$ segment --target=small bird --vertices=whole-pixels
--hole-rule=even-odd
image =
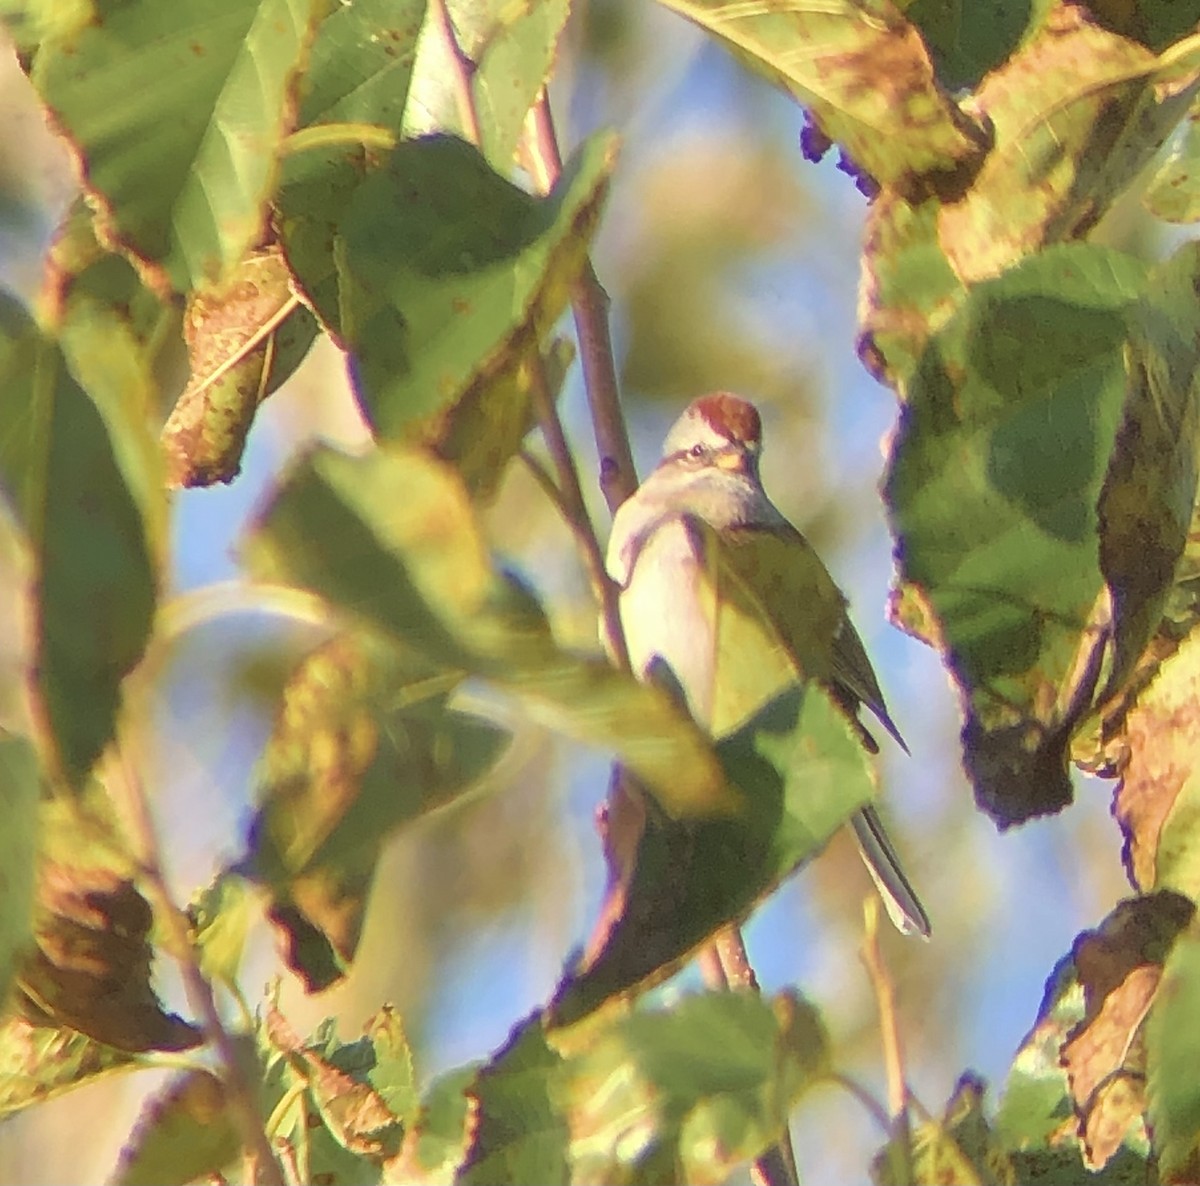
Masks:
[[[848,615],[846,599],[808,541],[771,502],[760,481],[761,419],[753,404],[729,393],[714,393],[693,401],[669,430],[659,465],[616,513],[606,559],[608,573],[618,587],[621,622],[635,676],[667,685],[683,698],[695,719],[718,739],[744,721],[751,711],[795,678],[795,665],[781,668],[773,685],[766,669],[731,677],[756,683],[757,701],[748,708],[746,688],[727,689],[727,671],[718,672],[713,608],[706,596],[704,543],[692,526],[698,519],[719,537],[738,575],[770,615],[806,676],[817,679],[848,714],[866,748],[877,753],[876,741],[856,717],[859,706],[864,704],[907,753],[907,747],[891,718],[864,646]],[[930,935],[930,921],[904,873],[878,814],[870,806],[860,809],[851,821],[862,855],[893,922],[903,933]],[[762,666],[770,667],[769,647]]]

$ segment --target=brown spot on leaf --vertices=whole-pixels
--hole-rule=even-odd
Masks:
[[[153,912],[132,882],[105,868],[82,868],[47,861],[40,874],[35,932],[36,949],[18,975],[18,997],[22,1012],[36,1023],[52,1022],[71,1027],[107,1045],[126,1052],[187,1049],[200,1043],[200,1031],[174,1014],[165,1013],[150,987],[152,950],[148,940]]]

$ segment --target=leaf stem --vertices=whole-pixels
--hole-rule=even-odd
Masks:
[[[617,382],[608,316],[609,299],[588,257],[578,280],[572,285],[571,298],[586,392],[600,463],[599,483],[611,513],[634,492],[638,484]],[[543,88],[527,116],[522,151],[537,188],[544,193],[550,192],[561,174],[562,162],[547,92]]]
[[[284,157],[317,149],[346,146],[358,146],[387,152],[394,148],[397,141],[396,135],[387,128],[374,124],[354,122],[335,122],[311,125],[293,132],[282,142],[281,153]]]
[[[253,1180],[265,1186],[285,1186],[284,1176],[265,1131],[256,1096],[240,1064],[233,1040],[220,1018],[213,990],[201,969],[185,917],[171,897],[140,775],[129,757],[126,746],[117,741],[112,787],[120,792],[126,823],[143,880],[156,908],[155,914],[164,930],[165,944],[179,965],[184,988],[192,1011],[199,1017],[205,1037],[216,1054],[228,1096],[230,1116],[239,1130],[248,1157],[256,1164]]]

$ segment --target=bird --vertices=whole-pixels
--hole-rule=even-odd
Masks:
[[[863,746],[874,754],[879,747],[857,713],[864,705],[907,754],[908,748],[889,712],[864,645],[848,614],[848,601],[807,539],[776,507],[763,487],[759,467],[763,444],[761,416],[752,402],[725,391],[694,399],[669,429],[658,465],[616,512],[605,558],[606,571],[617,588],[620,620],[634,676],[668,687],[715,740],[727,734],[798,675],[819,682],[848,717]],[[715,533],[735,576],[721,585],[731,597],[747,595],[768,606],[788,657],[784,663],[777,647],[756,647],[754,664],[719,664],[711,585],[703,532]],[[902,933],[930,936],[930,922],[874,807],[861,807],[850,820],[861,854],[893,923]],[[738,638],[724,637],[720,647],[739,646]],[[745,615],[729,614],[718,620],[745,621]]]

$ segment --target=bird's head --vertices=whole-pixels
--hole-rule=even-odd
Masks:
[[[729,393],[713,393],[696,399],[684,411],[668,433],[660,466],[684,473],[699,473],[717,471],[740,476],[758,482],[758,466],[762,445],[760,416],[753,404]]]

